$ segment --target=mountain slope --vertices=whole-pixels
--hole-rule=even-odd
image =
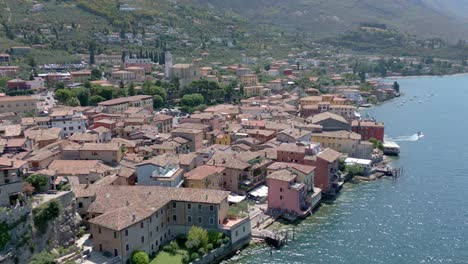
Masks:
[[[441,12],[448,13],[450,13],[461,18],[462,19],[466,21],[468,21],[468,1],[464,0],[424,0],[425,3],[430,6]]]
[[[306,0],[238,0],[234,1],[228,0],[184,0],[222,12],[230,12],[256,23],[263,23],[277,25],[289,29],[297,29],[304,30],[321,35],[329,35],[337,32],[344,31],[354,28],[362,22],[373,22],[384,23],[404,31],[427,37],[458,38],[462,36],[468,36],[468,23],[454,16],[446,8],[439,10],[432,4],[437,0]],[[458,0],[448,0],[454,2]]]

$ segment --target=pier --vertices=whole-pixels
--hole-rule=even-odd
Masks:
[[[276,233],[272,231],[268,230],[261,230],[253,229],[252,232],[252,237],[258,239],[265,241],[266,244],[272,247],[279,248],[285,244],[287,240],[288,236],[288,232],[286,231],[278,232]]]

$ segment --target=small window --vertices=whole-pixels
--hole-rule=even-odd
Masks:
[[[210,225],[213,225],[214,223],[214,218],[212,217],[210,217],[209,221]]]
[[[201,211],[202,211],[202,205],[200,203],[198,206],[198,210]]]
[[[187,219],[187,221],[189,224],[192,223],[192,216],[188,216]]]
[[[118,238],[117,237],[117,232],[114,231],[113,234],[114,235],[114,239]]]
[[[101,227],[98,227],[98,233],[101,234]]]
[[[176,202],[173,202],[173,208],[176,208]]]
[[[280,192],[283,192],[283,188],[280,188]]]
[[[192,207],[190,202],[189,204],[188,202],[187,207],[190,211]]]
[[[213,212],[214,210],[214,205],[210,205],[210,211]]]
[[[198,218],[198,223],[201,224],[202,222],[202,218],[200,215]]]
[[[144,222],[141,222],[140,224],[141,228],[144,228]]]
[[[129,246],[130,245],[126,244],[126,249],[127,253],[129,250]]]
[[[280,196],[280,200],[283,200],[283,196]]]
[[[125,232],[125,236],[128,236],[128,229],[126,229]]]
[[[83,203],[81,202],[78,203],[78,208],[83,208]]]
[[[144,243],[144,236],[142,236],[141,239],[141,243]]]
[[[176,222],[177,218],[177,217],[174,213],[173,218],[173,222]]]

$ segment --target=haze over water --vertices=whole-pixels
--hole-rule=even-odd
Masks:
[[[404,175],[397,181],[385,179],[372,182],[346,185],[341,195],[332,204],[323,204],[316,214],[296,226],[295,240],[290,242],[286,246],[270,255],[270,250],[263,246],[244,251],[238,259],[229,262],[234,263],[468,263],[468,85],[468,76],[412,78],[398,80],[403,96],[368,111],[370,115],[386,123],[386,136],[397,140],[402,150],[401,156],[394,161],[392,165],[404,168]],[[420,130],[426,135],[419,140],[413,136]],[[400,106],[403,101],[407,102]]]

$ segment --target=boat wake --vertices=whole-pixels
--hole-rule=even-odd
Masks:
[[[388,137],[385,139],[389,141],[400,142],[412,142],[420,140],[425,135],[419,134],[418,133],[410,136],[401,136],[394,138]]]

